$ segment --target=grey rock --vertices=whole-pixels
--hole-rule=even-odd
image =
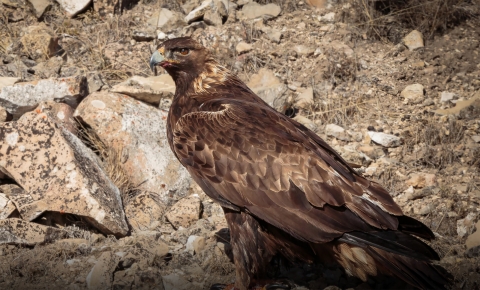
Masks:
[[[172,78],[167,74],[163,74],[158,76],[143,78],[145,77],[134,76],[123,82],[119,84],[112,87],[111,92],[120,93],[128,95],[142,101],[158,106],[160,102],[163,98],[172,98],[175,92],[175,84]]]
[[[351,141],[352,139],[345,129],[335,124],[327,124],[325,128],[325,134],[328,136],[332,136],[340,140],[347,141]]]
[[[277,5],[272,3],[264,5],[261,5],[255,2],[250,2],[242,7],[242,17],[246,19],[253,19],[261,17],[265,19],[270,19],[278,16],[281,12],[281,8]]]
[[[440,102],[444,103],[447,102],[454,100],[457,96],[455,93],[447,92],[448,91],[444,91],[440,93]]]
[[[92,0],[56,0],[65,11],[67,15],[67,16],[72,17],[76,16],[78,14],[83,11],[91,4]]]
[[[167,112],[163,111],[122,94],[103,92],[96,92],[84,99],[75,112],[75,116],[80,118],[93,129],[105,144],[123,156],[123,161],[120,165],[127,174],[131,183],[138,185],[138,189],[148,191],[156,194],[162,203],[168,204],[171,199],[177,200],[187,195],[187,191],[190,185],[190,177],[187,171],[178,161],[170,149],[166,136],[166,126]]]
[[[405,103],[418,104],[423,102],[425,98],[424,93],[424,89],[423,85],[419,84],[413,84],[405,87],[405,89],[401,92],[401,96],[405,98]]]
[[[162,8],[158,11],[154,12],[152,16],[147,22],[147,24],[155,29],[159,29],[165,32],[169,32],[176,29],[184,26],[187,24],[182,14],[177,12]]]
[[[381,132],[377,132],[369,131],[368,134],[373,142],[374,142],[388,148],[392,147],[396,147],[400,146],[402,143],[402,139],[394,135],[388,134]]]
[[[17,83],[12,86],[8,86],[1,88],[0,95],[0,106],[3,106],[16,119],[26,112],[33,110],[39,103],[44,101],[53,100],[60,102],[77,102],[87,94],[88,90],[86,78],[82,76],[77,76],[77,77],[57,79],[50,79],[24,83]]]
[[[251,79],[247,84],[249,88],[271,106],[280,112],[284,112],[284,106],[286,102],[287,97],[285,93],[287,89],[287,86],[281,82],[279,78],[277,78],[271,70],[265,68],[261,68],[257,74],[252,75]]]
[[[41,19],[44,13],[52,6],[52,2],[49,0],[28,0],[28,1],[31,6],[34,13],[37,18],[37,19]]]
[[[87,289],[112,289],[113,275],[118,263],[120,258],[111,251],[106,251],[108,252],[103,252],[87,276],[86,279]]]
[[[407,46],[409,50],[413,51],[424,47],[424,42],[422,33],[416,30],[412,30],[403,40],[406,47]]]
[[[68,238],[69,233],[65,230],[28,222],[15,218],[7,218],[9,219],[0,220],[0,244],[12,244],[28,246],[33,246],[40,244],[49,243],[61,239]]]
[[[89,149],[75,136],[59,125],[46,114],[38,111],[27,113],[17,121],[0,124],[0,134],[3,145],[0,150],[0,170],[9,174],[39,205],[42,201],[41,210],[60,211],[83,216],[85,220],[100,230],[104,234],[126,235],[128,229],[125,219],[119,190],[106,175],[98,162],[95,154]]]

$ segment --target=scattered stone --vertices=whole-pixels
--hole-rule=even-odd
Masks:
[[[9,219],[0,220],[0,244],[12,244],[28,246],[33,246],[37,244],[50,243],[56,240],[67,238],[69,234],[67,231],[52,227],[41,225],[40,224],[27,222],[17,218],[7,218]]]
[[[397,137],[397,136],[380,132],[367,131],[368,135],[371,139],[374,142],[388,148],[392,147],[396,147],[401,146],[402,142],[401,138]]]
[[[69,17],[73,17],[82,12],[91,4],[92,0],[56,0],[64,10],[65,11],[67,16]]]
[[[71,133],[59,126],[46,113],[31,112],[24,115],[17,121],[0,124],[0,136],[5,136],[6,144],[0,150],[0,169],[13,178],[37,202],[43,201],[49,211],[60,211],[83,216],[85,220],[89,222],[105,234],[114,234],[118,236],[124,236],[128,230],[122,207],[120,192],[105,174],[98,163],[96,155]]]
[[[161,258],[167,255],[169,251],[169,247],[164,241],[160,239],[160,236],[157,232],[156,234],[141,235],[137,235],[131,236],[124,238],[124,242],[126,246],[134,246],[147,251],[153,258]]]
[[[89,93],[92,93],[100,90],[106,85],[105,82],[104,82],[101,74],[97,72],[89,72],[88,74],[87,72],[87,77],[88,89]]]
[[[150,41],[154,39],[155,39],[156,36],[154,32],[152,31],[141,31],[135,30],[137,31],[133,31],[132,36],[133,39],[132,40],[131,45],[135,45],[137,41],[139,42],[146,41]]]
[[[187,24],[182,14],[178,12],[173,11],[163,8],[159,10],[154,12],[153,14],[147,22],[148,25],[153,28],[162,30],[164,32],[169,32],[174,30]],[[154,34],[152,39],[155,37]]]
[[[295,100],[295,105],[300,108],[304,108],[311,104],[313,104],[313,97],[314,97],[313,93],[313,89],[312,87],[308,87],[304,89],[303,88],[299,89],[299,93]]]
[[[411,175],[410,179],[406,180],[405,182],[407,186],[412,186],[415,188],[421,188],[435,186],[436,184],[436,180],[435,182],[436,177],[435,174],[420,173],[416,173]]]
[[[378,159],[383,156],[385,155],[384,151],[380,148],[368,145],[365,145],[358,147],[357,150],[363,153],[368,157],[371,159]]]
[[[174,273],[164,276],[162,276],[163,284],[165,290],[184,290],[199,289],[203,289],[203,285],[198,285],[198,283],[188,281],[185,277],[184,279],[185,275],[182,271],[178,273]]]
[[[192,254],[197,254],[201,252],[205,247],[206,243],[204,238],[205,237],[192,235],[193,236],[188,237],[188,239],[186,245],[186,250],[190,252]]]
[[[310,56],[314,54],[315,50],[314,48],[303,45],[295,45],[293,48],[293,49],[297,54],[299,56]]]
[[[285,109],[284,106],[286,102],[287,97],[284,93],[287,89],[286,85],[278,78],[275,75],[271,70],[265,68],[261,68],[257,74],[252,75],[250,80],[247,85],[250,89],[271,106],[278,111],[283,113]]]
[[[327,47],[331,47],[335,51],[343,53],[347,58],[353,58],[354,56],[354,51],[349,46],[344,43],[337,40],[335,40],[331,42],[327,44],[326,43]]]
[[[333,12],[329,12],[331,13],[328,13],[323,16],[319,16],[318,19],[319,21],[324,22],[331,23],[335,21],[335,13]]]
[[[279,30],[275,29],[271,28],[273,29],[270,29],[266,32],[267,38],[276,43],[280,43],[282,36],[282,32]]]
[[[88,94],[88,90],[86,78],[82,76],[77,77],[57,79],[51,79],[22,83],[18,83],[12,86],[3,87],[0,92],[0,106],[2,106],[17,119],[26,112],[30,111],[36,108],[39,103],[50,100],[54,100],[58,102],[64,102],[72,104],[72,102],[77,102]]]
[[[351,137],[345,130],[345,129],[335,124],[327,124],[325,128],[325,134],[328,136],[332,136],[340,140],[347,141],[351,141]]]
[[[424,101],[424,87],[420,84],[411,84],[413,85],[409,85],[401,92],[401,96],[405,98],[405,102],[407,103],[418,104]]]
[[[466,241],[466,245],[467,249],[466,253],[468,257],[472,257],[479,256],[480,254],[480,221],[478,221],[476,225],[476,230],[473,234],[469,235]]]
[[[306,3],[311,6],[316,8],[320,8],[321,9],[326,8],[327,4],[327,0],[306,0]]]
[[[41,62],[32,68],[35,70],[35,75],[36,75],[42,78],[53,78],[58,76],[60,72],[62,66],[64,62],[62,57],[58,56],[57,57],[53,57],[49,58],[46,62]]]
[[[7,196],[2,190],[0,187],[0,220],[6,219],[12,215],[16,209],[15,205],[14,204]]]
[[[195,222],[200,218],[201,206],[201,202],[199,196],[196,194],[194,194],[182,199],[172,206],[167,212],[165,216],[172,225],[176,228],[182,227],[187,228]]]
[[[281,10],[281,8],[277,5],[272,3],[264,5],[261,5],[255,2],[250,2],[242,7],[242,10],[241,10],[243,18],[248,19],[253,19],[261,17],[265,19],[270,19],[276,17],[280,14]]]
[[[120,258],[111,251],[106,251],[108,252],[103,252],[87,276],[86,279],[87,289],[112,289],[113,276],[114,272],[117,267],[118,262]]]
[[[185,196],[190,184],[190,177],[185,168],[181,165],[173,154],[169,146],[166,135],[166,126],[167,112],[158,109],[149,105],[145,104],[125,95],[101,91],[90,95],[84,99],[75,112],[74,116],[78,117],[95,131],[104,144],[122,156],[121,166],[132,184],[138,185],[138,189],[158,194],[161,202],[168,204],[171,199],[177,200]]]
[[[51,28],[47,27],[43,22],[38,25],[34,26],[29,26],[23,29],[23,35],[18,42],[14,43],[11,47],[7,48],[7,51],[11,49],[11,53],[16,54],[21,52],[25,55],[34,60],[42,60],[47,59],[53,56],[58,52],[60,48],[58,44],[59,39]]]
[[[476,219],[477,215],[476,213],[471,212],[463,219],[457,220],[457,233],[460,238],[464,237],[465,235],[470,233],[473,228],[474,224],[474,220]]]
[[[249,44],[244,42],[239,42],[236,47],[236,51],[239,55],[240,54],[251,51],[253,49],[252,45]]]
[[[153,105],[158,106],[162,98],[173,98],[175,91],[175,84],[172,78],[167,74],[163,74],[158,76],[144,78],[139,76],[134,76],[119,84],[114,86],[110,91],[115,93],[119,93],[128,95],[144,102],[149,103]]]
[[[6,109],[4,107],[0,106],[0,123],[6,122],[8,119],[8,113]]]
[[[480,143],[480,135],[475,135],[471,136],[472,140],[477,143]]]
[[[424,42],[422,33],[416,30],[412,30],[403,40],[406,47],[407,46],[410,51],[425,47],[424,46]]]
[[[41,19],[43,15],[45,12],[46,11],[51,8],[52,4],[50,0],[28,0],[29,3],[37,19]]]
[[[154,195],[147,192],[142,192],[130,201],[124,205],[125,213],[127,219],[129,223],[134,231],[139,231],[152,230],[160,225],[163,216],[165,211],[166,206]]]
[[[4,87],[11,86],[20,81],[20,78],[14,77],[0,77],[0,90]]]
[[[0,191],[8,195],[15,208],[19,211],[21,218],[26,221],[31,221],[35,219],[49,209],[49,206],[42,200],[38,201],[34,200],[32,196],[27,192],[17,185],[11,184],[0,185]]]
[[[68,105],[63,103],[58,103],[53,101],[44,102],[40,103],[37,109],[46,114],[58,124],[70,132],[75,135],[77,134],[77,124],[73,117],[74,111],[72,107]]]
[[[218,0],[204,0],[201,5],[193,10],[185,17],[185,21],[189,24],[195,21],[201,20],[203,18],[205,22],[209,25],[222,25],[222,18],[227,17],[228,13],[224,3]]]
[[[440,95],[440,102],[444,103],[447,102],[451,101],[455,99],[456,95],[455,93],[448,92],[446,91],[442,91]]]
[[[443,109],[435,110],[434,113],[441,115],[457,115],[461,114],[464,110],[466,110],[471,106],[476,106],[480,109],[480,92],[477,92],[473,97],[467,100],[462,101],[458,101],[455,103],[455,107],[447,109]]]

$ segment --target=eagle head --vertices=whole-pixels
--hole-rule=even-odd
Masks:
[[[157,65],[164,68],[174,79],[183,76],[188,75],[193,78],[197,76],[204,70],[204,66],[209,54],[206,48],[196,41],[189,37],[182,37],[168,40],[160,44],[150,58],[150,66],[153,71]]]

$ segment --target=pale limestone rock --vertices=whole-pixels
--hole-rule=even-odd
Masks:
[[[25,113],[36,108],[39,103],[42,102],[52,100],[64,102],[76,102],[86,96],[88,89],[85,77],[79,76],[77,77],[55,79],[51,79],[22,83],[18,83],[12,86],[3,87],[0,92],[0,106],[3,106],[16,119]]]
[[[412,30],[403,40],[404,40],[405,47],[406,46],[412,51],[424,47],[424,42],[422,33],[416,30]]]
[[[172,199],[176,200],[185,196],[190,184],[190,177],[187,171],[178,161],[171,151],[166,134],[166,126],[167,112],[155,108],[124,95],[105,92],[98,92],[90,95],[81,103],[75,112],[75,116],[79,117],[92,128],[105,144],[118,152],[125,159],[120,165],[129,176],[130,181],[141,190],[148,191],[157,194],[162,202],[166,204]]]
[[[46,114],[51,118],[58,124],[70,132],[75,135],[77,134],[77,126],[76,122],[73,117],[74,109],[68,105],[63,103],[59,103],[51,101],[40,103],[36,110],[38,112],[42,112]]]
[[[472,212],[471,212],[463,219],[457,220],[457,233],[460,238],[464,237],[465,235],[471,233],[469,232],[473,229],[475,218],[476,220],[477,214]]]
[[[479,220],[476,224],[476,232],[475,232],[467,237],[466,244],[467,250],[466,252],[468,256],[476,256],[480,255],[480,222]]]
[[[11,201],[19,212],[22,219],[26,221],[31,221],[35,219],[50,208],[44,200],[36,200],[27,192],[17,185],[11,184],[0,185],[0,191],[1,191],[8,195]]]
[[[411,175],[410,179],[406,180],[405,182],[407,186],[412,186],[415,188],[422,188],[426,187],[435,186],[436,184],[436,180],[435,182],[436,177],[435,174],[421,173],[415,173]]]
[[[197,254],[201,252],[205,247],[206,244],[205,239],[203,236],[199,236],[191,235],[193,236],[189,236],[187,242],[185,246],[186,247],[186,251],[190,252],[192,254]]]
[[[331,23],[335,21],[335,12],[330,12],[322,16],[319,16],[318,19],[319,21],[324,22]]]
[[[166,206],[154,195],[147,192],[142,192],[124,206],[126,218],[134,231],[139,231],[152,230],[160,225]]]
[[[164,32],[168,32],[184,26],[187,24],[182,14],[178,12],[173,11],[163,8],[159,10],[154,12],[153,14],[147,22],[147,24],[155,29],[160,29]]]
[[[351,141],[351,136],[347,133],[345,129],[335,124],[327,124],[325,128],[325,134],[328,136],[332,136],[340,140],[347,141]]]
[[[252,45],[249,44],[242,41],[243,42],[239,42],[236,46],[236,52],[239,54],[241,54],[252,50],[253,49]]]
[[[8,86],[12,86],[13,85],[19,81],[20,81],[20,78],[14,77],[0,77],[0,90],[4,87]]]
[[[303,56],[310,56],[314,54],[315,50],[314,48],[308,46],[302,45],[295,45],[293,48],[293,50],[298,54],[296,55]]]
[[[5,122],[7,121],[8,117],[8,113],[6,109],[4,107],[0,106],[0,123]]]
[[[287,90],[287,86],[281,82],[279,78],[277,78],[271,70],[265,68],[261,68],[257,74],[252,75],[250,80],[247,84],[250,89],[271,106],[278,111],[283,113],[285,110],[284,105],[285,105],[287,96],[283,93]]]
[[[66,13],[67,17],[73,17],[75,16],[86,9],[92,1],[93,0],[55,0],[59,3]]]
[[[250,2],[242,7],[242,10],[241,10],[243,18],[248,19],[253,19],[261,17],[266,19],[270,19],[276,17],[280,14],[281,10],[281,8],[277,5],[272,3],[264,5],[261,5],[255,2]]]
[[[118,263],[119,257],[110,251],[106,251],[108,252],[103,252],[87,276],[86,279],[87,289],[112,289],[113,275]]]
[[[227,9],[223,1],[217,0],[206,0],[201,3],[201,5],[189,12],[187,16],[185,17],[185,21],[189,24],[195,21],[199,21],[203,18],[205,22],[209,25],[217,25],[217,26],[222,24],[222,18],[227,17],[228,13]]]
[[[13,214],[16,209],[15,205],[14,204],[10,199],[3,191],[0,186],[0,220],[6,219]]]
[[[448,91],[444,91],[440,93],[440,102],[445,103],[445,102],[449,102],[455,99],[456,95],[455,93],[447,92]]]
[[[172,273],[168,275],[162,276],[163,284],[165,290],[182,290],[203,289],[202,285],[195,285],[198,283],[187,281],[189,280],[185,279],[185,275],[182,271],[178,273]]]
[[[139,76],[134,76],[121,83],[116,85],[112,87],[111,92],[119,93],[128,95],[142,101],[158,106],[161,99],[166,98],[173,98],[175,91],[175,84],[172,78],[167,74],[163,74],[158,76],[144,78]]]
[[[119,190],[107,177],[98,163],[97,158],[78,138],[58,125],[45,113],[30,112],[26,114],[18,121],[0,124],[0,139],[5,140],[0,150],[0,169],[13,178],[38,203],[44,201],[49,211],[61,211],[82,216],[101,231],[106,234],[114,234],[118,236],[124,236],[128,230],[123,211]]]
[[[46,10],[50,9],[51,5],[52,7],[52,2],[49,0],[28,0],[29,3],[37,19],[40,19],[43,15]]]
[[[407,103],[418,104],[424,101],[425,98],[424,93],[424,89],[423,85],[419,84],[411,84],[413,85],[409,85],[401,92],[401,96],[405,98],[405,102]]]
[[[383,146],[388,148],[392,147],[396,147],[400,146],[402,143],[402,139],[394,135],[388,134],[382,132],[378,132],[368,131],[368,134],[372,141]]]
[[[302,88],[301,88],[297,91],[300,91],[295,100],[295,106],[301,108],[306,108],[308,105],[313,104],[314,99],[313,98],[314,96],[312,87],[308,87],[304,89]]]
[[[49,243],[59,239],[67,238],[69,234],[67,231],[56,228],[28,222],[15,218],[7,218],[9,219],[0,220],[0,244],[13,244],[31,246],[38,244]]]
[[[182,199],[172,206],[167,212],[165,216],[172,225],[176,228],[182,227],[187,228],[195,222],[200,218],[201,206],[201,202],[199,196],[196,194],[194,194]]]

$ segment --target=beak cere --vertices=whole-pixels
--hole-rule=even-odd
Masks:
[[[158,63],[160,63],[165,60],[165,59],[162,53],[161,54],[159,50],[157,50],[152,54],[149,65],[153,72],[155,67]],[[163,51],[163,48],[160,49]]]

